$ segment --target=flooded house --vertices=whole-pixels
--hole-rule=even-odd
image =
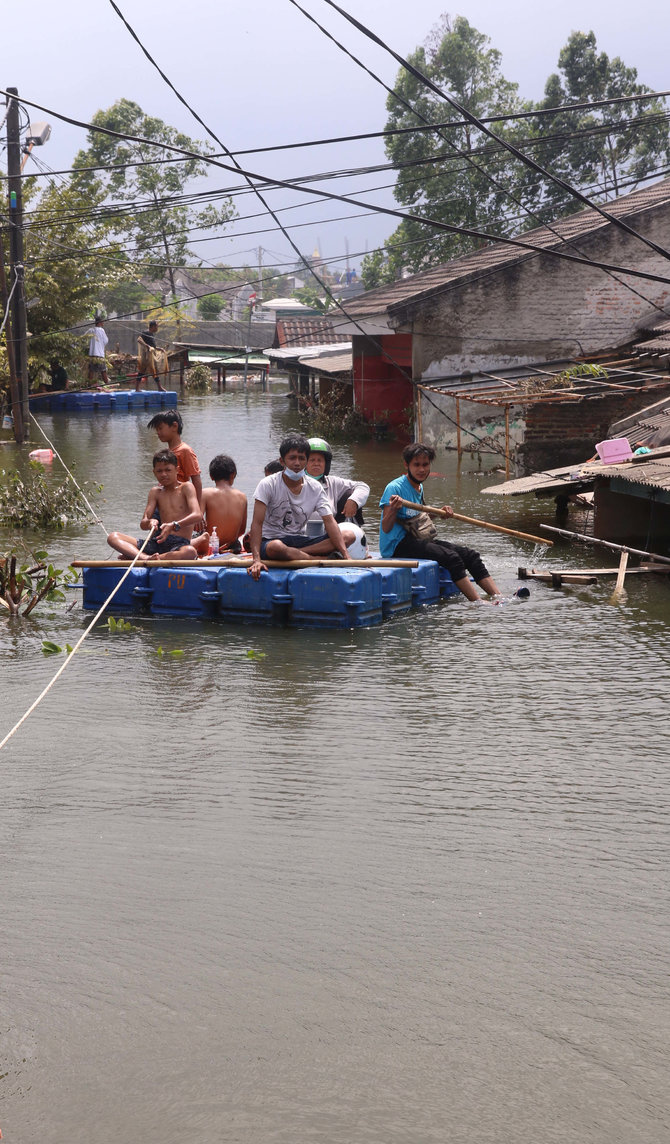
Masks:
[[[640,356],[633,347],[670,315],[670,178],[604,204],[610,219],[592,207],[516,237],[523,247],[495,242],[475,252],[359,296],[347,305],[348,320],[335,319],[336,329],[353,337],[354,401],[373,420],[384,416],[398,427],[413,417],[415,434],[442,448],[479,451],[486,446],[506,459],[507,470],[526,471],[583,459],[615,420],[635,412],[670,391],[667,354]]]

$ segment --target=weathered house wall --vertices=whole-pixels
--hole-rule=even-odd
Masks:
[[[428,384],[481,371],[495,371],[539,362],[586,357],[630,343],[670,302],[670,288],[664,284],[579,266],[542,254],[446,287],[443,292],[404,307],[394,306],[392,319],[398,330],[413,335],[413,377]],[[573,411],[566,405],[512,410],[510,422],[511,447],[523,445],[521,455],[526,468],[558,463],[551,443],[560,441],[566,448],[560,460],[580,459],[605,435],[612,420],[643,407],[650,397],[643,393],[629,396],[622,402],[612,401],[580,403]],[[502,409],[460,400],[458,411],[454,398],[432,393],[430,402],[422,400],[423,437],[435,444],[455,449],[457,437],[456,422],[461,420],[461,446],[476,448],[475,434],[504,449],[504,417]],[[608,224],[592,235],[578,239],[575,251],[608,263],[668,276],[668,262],[635,238]],[[670,246],[670,204],[626,221],[662,246]]]
[[[670,289],[666,284],[620,275],[616,278],[602,270],[582,267],[547,255],[534,255],[500,269],[446,285],[444,291],[414,304],[393,307],[392,318],[396,330],[413,334],[415,378],[428,382],[446,376],[567,358],[581,357],[627,344],[647,324],[658,316],[658,306],[668,309]],[[581,238],[565,251],[668,277],[669,261],[617,227],[608,224],[593,234]],[[633,227],[665,248],[670,247],[670,203],[627,219]]]

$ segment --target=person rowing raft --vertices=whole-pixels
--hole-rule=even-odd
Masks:
[[[380,528],[380,549],[382,557],[404,557],[434,560],[448,570],[454,582],[464,596],[471,601],[478,601],[482,599],[466,573],[469,572],[480,587],[490,596],[500,596],[500,591],[485,566],[479,553],[465,546],[437,539],[435,527],[427,514],[404,506],[402,500],[423,503],[423,481],[429,476],[431,464],[435,457],[435,449],[420,442],[414,442],[404,449],[402,455],[407,472],[387,485],[380,501],[383,512]],[[445,505],[444,510],[446,517],[453,516],[453,509]]]

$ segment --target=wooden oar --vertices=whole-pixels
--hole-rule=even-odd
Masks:
[[[361,568],[365,569],[389,567],[418,568],[418,560],[406,559],[352,559],[348,560],[326,559],[305,560],[283,561],[264,560],[263,563],[268,567],[291,569],[314,568],[339,568],[345,570],[352,568]],[[135,567],[174,568],[209,568],[216,567],[249,568],[252,562],[250,557],[226,559],[222,558],[194,560],[148,560],[139,562]],[[70,563],[73,568],[127,568],[133,562],[129,560],[75,560]]]
[[[624,582],[629,555],[628,551],[623,551],[621,554],[615,587],[609,602],[612,604],[618,604],[624,594]]]
[[[526,540],[535,544],[541,544],[553,547],[553,541],[520,531],[507,528],[493,523],[470,517],[454,512],[452,517],[448,517],[444,509],[428,505],[416,503],[400,498],[402,506],[424,512],[430,515],[456,520]]]

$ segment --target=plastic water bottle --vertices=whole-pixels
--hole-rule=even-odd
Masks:
[[[213,556],[219,556],[219,540],[216,528],[215,526],[210,534],[209,549],[209,554]]]

